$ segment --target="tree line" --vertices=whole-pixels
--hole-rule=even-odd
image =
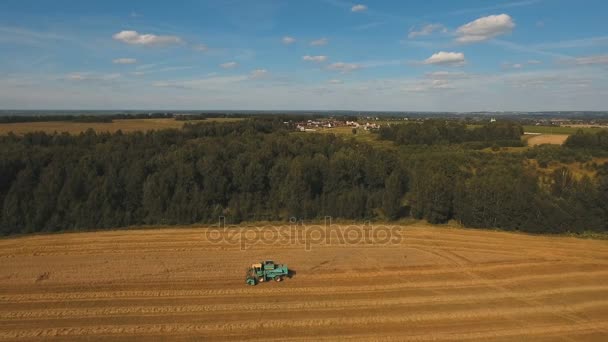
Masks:
[[[380,137],[385,140],[390,140],[400,145],[424,145],[447,144],[456,144],[470,142],[483,142],[480,146],[486,147],[487,143],[496,144],[500,146],[522,146],[520,137],[523,133],[523,128],[520,124],[510,121],[500,121],[474,127],[469,129],[466,124],[459,121],[451,120],[431,119],[433,120],[426,120],[421,123],[398,124],[389,126],[384,126],[380,128],[379,133]]]
[[[202,122],[185,124],[184,128],[132,133],[99,133],[89,130],[78,135],[35,133],[18,136],[10,134],[0,137],[0,233],[5,234],[112,228],[139,225],[213,223],[222,215],[230,222],[297,219],[310,220],[330,216],[337,218],[363,220],[395,220],[407,217],[421,218],[436,224],[456,220],[470,227],[493,227],[511,230],[552,233],[608,230],[608,164],[598,166],[594,177],[577,178],[566,169],[558,169],[546,177],[530,166],[525,155],[501,153],[493,154],[464,149],[418,148],[381,149],[359,141],[329,134],[297,133],[280,117],[265,117],[225,123]],[[514,126],[491,127],[472,133],[450,125],[446,132],[488,137],[488,130],[498,130],[505,137],[513,137]]]
[[[608,150],[608,130],[604,129],[596,132],[586,132],[582,130],[578,130],[575,134],[569,136],[564,143],[564,147],[575,148],[583,148],[604,150]]]

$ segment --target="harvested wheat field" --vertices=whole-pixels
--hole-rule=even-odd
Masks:
[[[93,129],[97,132],[106,132],[113,133],[119,130],[125,133],[139,131],[143,131],[167,129],[179,129],[183,127],[184,123],[189,122],[199,123],[202,122],[226,122],[242,120],[238,118],[210,118],[205,120],[187,121],[179,121],[172,118],[158,118],[156,119],[116,119],[108,123],[95,123],[59,121],[39,122],[5,123],[0,123],[0,134],[7,134],[11,132],[18,135],[29,133],[42,131],[47,133],[62,132],[66,132],[72,134],[79,134],[89,129]]]
[[[205,228],[133,230],[23,237],[0,240],[0,340],[77,340],[124,339],[257,340],[400,340],[550,341],[563,340],[608,341],[608,241],[560,237],[546,237],[488,231],[441,228],[421,224],[391,230],[389,234],[399,234],[399,239],[359,239],[351,231],[342,242],[334,225],[328,243],[326,229],[309,230],[283,227],[266,237],[250,228],[240,237],[232,230],[207,234]],[[244,271],[247,266],[264,258],[287,264],[296,271],[295,277],[282,282],[245,286]],[[291,238],[300,230],[311,238],[305,241]]]
[[[543,144],[548,144],[561,145],[565,142],[569,135],[565,134],[557,134],[553,135],[541,134],[542,135],[537,135],[530,137],[527,141],[529,146],[535,146]]]
[[[71,134],[78,134],[85,131],[90,128],[98,132],[108,132],[112,133],[121,130],[126,133],[128,132],[154,130],[172,128],[181,128],[186,121],[177,121],[173,119],[163,119],[134,119],[114,120],[110,123],[95,123],[73,122],[61,121],[39,122],[9,123],[0,124],[0,134],[7,134],[11,132],[18,135],[22,135],[27,133],[43,131],[48,133],[59,132],[67,132]]]

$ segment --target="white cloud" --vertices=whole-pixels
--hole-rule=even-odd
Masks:
[[[592,56],[578,57],[571,60],[571,63],[578,65],[607,65],[608,63],[608,55],[596,55]]]
[[[395,66],[402,65],[404,62],[401,60],[367,60],[369,61],[364,61],[357,63],[360,67],[365,68],[373,68],[391,66]]]
[[[501,64],[501,68],[504,69],[519,69],[523,68],[525,64],[523,63],[514,63],[506,62]]]
[[[363,12],[367,10],[368,9],[366,5],[361,4],[357,4],[353,6],[352,5],[351,11],[354,12]]]
[[[29,45],[45,49],[58,43],[65,42],[76,44],[82,47],[82,42],[70,36],[62,35],[44,30],[46,31],[36,31],[17,27],[7,26],[3,26],[0,23],[0,43],[6,43],[4,42],[14,43],[20,45]]]
[[[195,44],[193,47],[194,50],[202,52],[207,52],[209,49],[207,45],[205,44]]]
[[[160,68],[159,69],[152,71],[155,72],[165,72],[183,70],[191,69],[194,67],[192,66],[170,66],[166,67]]]
[[[509,73],[501,72],[475,73],[466,78],[446,78],[448,82],[432,82],[432,78],[396,74],[385,78],[345,79],[343,84],[328,83],[329,79],[343,79],[342,73],[327,73],[328,77],[321,80],[302,78],[295,75],[291,83],[277,82],[273,72],[269,72],[268,81],[250,80],[248,68],[243,74],[215,77],[203,74],[164,79],[160,78],[136,77],[129,74],[113,81],[102,82],[65,80],[65,74],[43,74],[36,72],[19,76],[0,77],[0,102],[11,108],[33,109],[42,107],[54,109],[66,108],[65,98],[70,98],[70,108],[91,109],[102,107],[110,109],[135,109],[153,106],[160,110],[175,110],[191,108],[216,108],[220,109],[243,108],[274,110],[289,109],[311,110],[315,109],[334,110],[339,109],[397,111],[483,111],[582,110],[605,110],[608,93],[608,74],[593,67],[567,67],[547,65],[546,69],[532,70],[520,69]],[[443,77],[439,71],[458,72],[463,70],[449,68],[438,68],[427,72],[437,71],[436,77]],[[80,79],[102,75],[93,73],[76,77]],[[114,82],[120,82],[120,87],[114,86]]]
[[[157,81],[152,83],[152,86],[156,87],[171,88],[188,88],[177,83],[173,83],[165,81]]]
[[[66,75],[65,79],[73,81],[81,81],[86,79],[86,75],[79,73],[71,73],[67,75]]]
[[[457,52],[447,52],[441,51],[434,54],[430,57],[423,61],[423,64],[432,65],[442,65],[461,66],[465,64],[465,57],[463,53]]]
[[[134,58],[118,58],[111,61],[115,64],[133,64],[137,63],[137,60]]]
[[[176,80],[158,81],[151,84],[155,87],[166,88],[186,89],[205,90],[216,90],[222,87],[223,90],[233,89],[238,83],[248,80],[247,76],[241,75],[237,76],[209,77],[200,79]]]
[[[525,62],[515,63],[506,62],[501,65],[503,69],[521,69],[530,65],[537,65],[542,63],[541,61],[535,60],[529,60]]]
[[[263,78],[268,75],[268,71],[265,69],[256,69],[252,71],[251,72],[249,76],[250,79],[258,79]]]
[[[140,76],[147,74],[161,73],[166,72],[185,70],[194,68],[191,66],[169,66],[157,68],[159,66],[167,64],[165,63],[160,63],[158,64],[151,64],[139,65],[135,67],[136,71],[130,73],[131,75]]]
[[[444,79],[434,79],[430,80],[422,81],[406,86],[403,90],[407,92],[427,92],[437,90],[456,89],[448,80]]]
[[[346,73],[354,71],[362,68],[362,66],[358,64],[354,63],[350,63],[339,62],[331,64],[326,68],[329,70],[342,72],[340,73]]]
[[[455,10],[449,13],[451,15],[460,15],[470,13],[480,13],[492,11],[501,9],[518,7],[523,6],[527,6],[537,4],[543,0],[523,0],[521,1],[516,1],[493,5],[485,7],[481,7]]]
[[[485,41],[500,35],[510,32],[515,26],[515,24],[510,16],[506,14],[501,14],[497,15],[493,15],[482,17],[459,27],[456,32],[458,36],[455,40],[460,43],[472,43]]]
[[[137,71],[138,70],[144,70],[151,69],[159,65],[166,64],[164,63],[160,63],[158,64],[148,64],[138,65],[135,67]]]
[[[524,52],[530,54],[534,54],[546,56],[556,58],[571,58],[571,56],[565,54],[547,51],[539,48],[538,46],[528,45],[524,45],[502,40],[496,39],[490,42],[491,44],[510,50],[518,52]]]
[[[238,65],[238,63],[233,61],[229,62],[228,62],[220,64],[220,67],[224,69],[232,69],[237,67]]]
[[[441,24],[429,24],[424,26],[418,30],[412,27],[409,32],[408,37],[408,38],[412,39],[421,36],[426,36],[431,34],[435,32],[440,32],[444,33],[447,32],[447,28],[446,28]]]
[[[143,34],[138,33],[137,31],[124,30],[120,32],[113,35],[113,39],[120,41],[124,43],[133,45],[154,46],[164,46],[174,44],[179,44],[183,42],[181,38],[177,36],[165,35]]]
[[[552,73],[554,74],[538,73],[519,73],[508,76],[503,80],[515,88],[526,88],[549,89],[562,89],[583,88],[588,87],[592,84],[592,80],[590,78],[576,75],[562,74]]]
[[[123,76],[119,73],[102,74],[90,72],[75,72],[66,75],[63,79],[70,81],[109,81],[117,79]]]
[[[424,75],[428,78],[433,79],[462,79],[469,78],[469,76],[467,73],[463,72],[440,71],[439,71],[438,71],[427,73]]]
[[[331,84],[342,84],[343,82],[342,80],[338,79],[332,79],[328,80],[328,83]]]
[[[328,40],[327,38],[322,38],[315,40],[311,42],[310,43],[311,46],[322,46],[327,45],[329,41]]]
[[[430,86],[433,89],[452,89],[454,88],[450,83],[448,80],[433,80]]]
[[[314,56],[306,55],[302,57],[302,60],[305,61],[321,63],[326,61],[327,60],[327,56],[322,55]]]
[[[286,45],[288,45],[292,44],[296,42],[296,39],[294,37],[288,36],[284,36],[282,39],[282,43]]]
[[[608,36],[598,36],[594,37],[584,38],[579,39],[554,42],[545,43],[537,44],[533,47],[540,49],[569,49],[573,48],[596,47],[600,47],[608,45]]]

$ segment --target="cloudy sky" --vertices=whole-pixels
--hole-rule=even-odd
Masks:
[[[305,0],[129,1],[1,0],[0,5],[0,109],[335,109],[424,111],[543,110],[608,110],[608,27],[605,23],[608,4],[605,0],[539,0],[385,1]]]

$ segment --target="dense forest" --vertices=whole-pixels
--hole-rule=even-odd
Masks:
[[[595,133],[587,133],[581,130],[578,131],[578,132],[568,137],[568,138],[564,145],[565,147],[574,148],[578,148],[597,149],[604,150],[608,151],[608,130],[602,130]]]
[[[491,125],[485,125],[468,129],[466,124],[452,120],[445,120],[435,119],[433,120],[426,120],[420,124],[404,124],[380,127],[379,134],[382,139],[394,141],[398,144],[403,145],[420,145],[453,144],[471,142],[476,142],[470,146],[478,146],[485,147],[490,143],[490,145],[505,146],[523,146],[520,138],[523,133],[523,127],[519,124],[513,122],[507,121],[496,122]]]
[[[382,148],[343,136],[296,132],[280,118],[269,117],[226,123],[204,122],[186,125],[180,130],[172,129],[124,134],[97,133],[91,130],[79,135],[34,133],[18,136],[10,134],[0,137],[0,232],[5,235],[23,233],[112,228],[137,225],[210,223],[225,215],[229,222],[300,219],[309,220],[330,216],[340,219],[393,220],[412,217],[439,223],[455,220],[468,227],[492,227],[530,232],[556,233],[608,230],[608,164],[595,165],[591,176],[576,177],[565,167],[540,173],[530,158],[566,158],[586,160],[607,150],[605,133],[573,135],[559,150],[541,147],[518,153],[480,151],[470,143],[492,146],[496,144],[516,145],[522,132],[521,126],[511,122],[499,122],[472,129],[458,123],[435,120],[420,124],[396,125],[379,130],[381,138],[394,141],[396,148]]]

